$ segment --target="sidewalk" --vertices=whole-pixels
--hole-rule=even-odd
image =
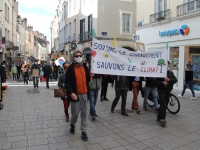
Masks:
[[[85,142],[81,140],[80,121],[76,124],[76,133],[72,136],[69,131],[69,127],[70,123],[65,122],[65,119],[62,101],[53,97],[53,89],[57,88],[57,82],[50,82],[50,89],[46,89],[45,82],[39,83],[39,89],[34,89],[31,81],[29,85],[25,85],[21,82],[11,81],[9,79],[8,84],[9,86],[6,93],[3,93],[4,97],[3,98],[4,108],[0,112],[0,149],[31,150],[136,150],[140,149],[153,150],[167,150],[171,149],[182,150],[184,149],[189,150],[198,150],[200,146],[200,103],[199,92],[196,100],[190,100],[191,95],[188,89],[184,98],[179,98],[181,105],[181,109],[177,115],[173,115],[167,112],[167,124],[165,128],[162,128],[159,123],[156,122],[156,115],[153,108],[149,108],[149,111],[143,111],[142,106],[143,99],[139,96],[139,103],[141,111],[139,115],[134,111],[131,110],[132,92],[128,92],[127,107],[129,114],[128,118],[120,114],[120,102],[117,106],[113,115],[110,111],[111,104],[115,96],[114,90],[109,85],[108,94],[108,98],[111,100],[102,102],[98,100],[96,108],[98,115],[95,121],[92,121],[91,117],[89,117],[89,124],[88,131],[89,141]],[[172,92],[176,95],[182,91],[175,90]]]

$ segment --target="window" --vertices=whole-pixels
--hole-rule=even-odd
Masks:
[[[7,20],[9,23],[9,6],[8,9],[7,16]]]
[[[131,33],[132,31],[132,14],[130,13],[122,13],[122,32],[125,33]]]
[[[74,0],[73,7],[75,11],[76,8],[76,0]]]
[[[7,20],[7,4],[5,4],[5,20]]]
[[[81,19],[83,20],[80,20],[80,33],[85,33],[85,19]]]
[[[91,15],[89,16],[88,17],[88,31],[92,31],[93,25],[92,19],[92,15]]]
[[[74,28],[74,33],[76,36],[76,18],[73,22],[74,26],[73,24]]]
[[[71,36],[71,21],[69,24],[69,36]]]
[[[72,1],[70,0],[69,3],[69,14],[71,14],[72,6]]]
[[[167,10],[167,0],[159,0],[158,3],[158,12],[162,11]]]
[[[68,1],[66,4],[66,18],[68,18]]]

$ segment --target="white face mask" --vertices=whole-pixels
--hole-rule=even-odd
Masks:
[[[83,58],[81,57],[76,58],[74,59],[77,63],[81,63],[83,60]]]

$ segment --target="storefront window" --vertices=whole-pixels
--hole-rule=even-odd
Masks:
[[[170,50],[170,61],[171,59],[170,71],[171,69],[178,80],[178,73],[179,67],[178,69],[179,63],[179,47],[171,47]],[[178,87],[178,82],[174,85],[177,87]]]

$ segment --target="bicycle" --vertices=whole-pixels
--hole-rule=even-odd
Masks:
[[[177,114],[179,112],[180,108],[180,104],[179,100],[174,94],[170,93],[169,104],[168,102],[167,110],[172,114]],[[148,98],[147,103],[149,107],[153,107],[154,105],[153,97],[151,93],[150,93]],[[159,104],[159,101],[158,102]]]

